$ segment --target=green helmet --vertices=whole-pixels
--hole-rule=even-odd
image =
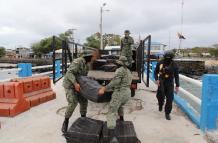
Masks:
[[[124,33],[130,34],[130,31],[129,30],[125,30]]]
[[[169,51],[164,54],[164,59],[172,59],[176,56],[175,55],[172,51]]]
[[[129,64],[127,58],[124,56],[120,56],[119,60],[115,61],[120,65],[125,66],[129,66]]]
[[[93,56],[93,50],[86,50],[88,49],[84,50],[83,51],[81,54],[82,58],[83,57]]]

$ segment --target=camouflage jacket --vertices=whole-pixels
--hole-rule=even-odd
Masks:
[[[122,88],[130,88],[130,87],[132,80],[132,75],[129,69],[127,68],[121,67],[117,69],[115,73],[115,75],[111,82],[106,86],[106,90],[112,90],[110,89],[116,90],[120,90]]]
[[[134,43],[134,41],[132,37],[130,36],[128,37],[123,37],[121,40],[121,55],[126,56],[131,56],[132,54],[132,47]]]
[[[73,86],[76,82],[77,84],[77,77],[80,76],[86,76],[88,73],[88,67],[85,62],[85,59],[81,57],[79,58],[78,58],[73,61],[68,69],[68,70],[64,78],[63,85],[66,88],[73,88]]]

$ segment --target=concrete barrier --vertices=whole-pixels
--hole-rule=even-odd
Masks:
[[[218,128],[218,74],[207,74],[203,76],[203,80],[202,97],[201,114],[200,127],[203,132],[207,130],[214,130]]]

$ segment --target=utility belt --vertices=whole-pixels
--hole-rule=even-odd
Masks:
[[[175,76],[171,73],[165,73],[159,72],[159,74],[160,78],[165,79],[169,79],[174,77]]]

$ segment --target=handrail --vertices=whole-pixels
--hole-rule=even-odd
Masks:
[[[199,106],[201,106],[201,99],[192,94],[183,88],[181,86],[179,89],[180,93],[181,92],[187,96]]]
[[[37,74],[33,74],[33,76],[38,76],[43,75],[52,74],[54,72],[52,71],[47,71],[49,72],[45,72]]]
[[[15,68],[11,69],[4,69],[0,70],[0,72],[5,72],[18,71],[22,69],[19,68]]]
[[[0,80],[0,82],[5,82],[10,80],[12,79],[2,79],[4,80]]]
[[[51,68],[53,66],[51,65],[46,65],[44,66],[38,66],[32,67],[33,70],[38,69],[47,68]]]
[[[181,74],[179,74],[179,77],[182,79],[194,84],[200,87],[202,87],[202,82],[199,81],[186,76]]]

